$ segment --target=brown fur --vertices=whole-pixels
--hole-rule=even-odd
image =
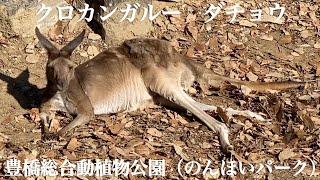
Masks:
[[[74,120],[60,130],[58,134],[63,136],[70,130],[79,125],[85,124],[91,120],[95,114],[101,114],[114,113],[122,111],[129,111],[144,107],[155,103],[189,110],[210,128],[218,133],[220,138],[221,144],[224,151],[230,151],[232,147],[229,141],[228,135],[229,131],[225,124],[216,120],[204,112],[204,110],[216,110],[216,107],[200,103],[195,101],[183,91],[190,87],[194,81],[205,82],[212,84],[219,81],[228,81],[234,83],[247,85],[253,88],[261,88],[272,87],[279,84],[265,83],[256,83],[244,82],[232,79],[216,74],[189,58],[180,54],[166,41],[155,39],[141,38],[128,40],[124,41],[122,46],[109,48],[92,59],[76,67],[70,57],[72,52],[82,40],[84,36],[84,32],[59,51],[36,28],[36,33],[40,41],[48,51],[49,55],[47,67],[47,77],[48,81],[47,90],[47,95],[41,107],[41,117],[44,121],[48,119],[48,111],[55,109],[64,110],[77,116]],[[260,118],[262,117],[249,111],[239,111],[228,109],[226,110],[232,114],[241,112],[246,115]],[[304,85],[299,82],[298,85]]]

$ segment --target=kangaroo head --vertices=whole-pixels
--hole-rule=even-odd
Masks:
[[[46,73],[48,82],[49,82],[56,86],[57,89],[61,91],[65,90],[68,86],[70,81],[74,76],[74,70],[76,66],[76,65],[71,59],[71,55],[75,48],[81,43],[83,39],[85,34],[85,30],[83,30],[83,32],[70,42],[61,49],[60,50],[55,47],[43,34],[42,35],[37,27],[35,31],[40,42],[47,51],[48,53],[48,61],[46,67]]]

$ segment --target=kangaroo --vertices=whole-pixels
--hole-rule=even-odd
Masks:
[[[213,72],[191,58],[181,54],[173,48],[168,41],[149,38],[139,38],[127,40],[117,47],[111,47],[102,52],[90,60],[77,66],[75,64],[70,57],[75,48],[81,43],[85,35],[85,30],[69,43],[59,50],[36,28],[36,35],[41,43],[48,53],[48,61],[46,67],[46,73],[47,79],[46,94],[40,109],[40,118],[45,121],[49,118],[49,111],[56,110],[65,111],[77,117],[59,131],[58,135],[65,136],[67,132],[80,125],[86,124],[96,115],[114,113],[125,111],[132,111],[144,108],[151,105],[157,104],[179,108],[190,111],[205,124],[219,135],[221,145],[223,152],[229,152],[234,149],[229,140],[229,129],[225,124],[216,120],[205,112],[207,110],[212,111],[216,111],[217,107],[201,103],[196,101],[185,92],[195,81],[214,85],[220,82],[226,81],[240,85],[246,85],[253,89],[282,89],[293,88],[305,85],[305,82],[285,82],[263,83],[242,81],[228,78]],[[240,111],[228,108],[227,112],[233,114],[241,112],[246,115],[260,119],[264,117],[250,111]]]

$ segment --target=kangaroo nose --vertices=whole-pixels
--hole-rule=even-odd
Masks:
[[[65,85],[65,81],[60,79],[57,81],[57,86],[59,90],[62,90],[63,89]]]

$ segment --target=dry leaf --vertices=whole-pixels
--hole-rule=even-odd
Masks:
[[[272,41],[274,39],[273,36],[269,35],[262,35],[261,37],[260,35],[260,39],[267,40],[268,41]]]
[[[78,160],[75,154],[73,153],[68,152],[70,151],[64,150],[63,149],[63,153],[67,158],[67,159],[71,161],[75,161]]]
[[[195,46],[195,50],[198,51],[205,51],[206,49],[206,48],[205,44],[201,43],[196,43]]]
[[[48,32],[48,36],[51,40],[55,41],[59,39],[59,35],[63,34],[62,33],[62,21],[58,21],[54,26],[55,27],[50,28]]]
[[[259,153],[250,153],[248,157],[248,161],[252,163],[260,163],[265,161],[263,157],[264,156]]]
[[[197,28],[191,25],[191,23],[187,25],[187,30],[191,35],[196,42],[197,40],[198,32]]]
[[[56,155],[55,151],[53,150],[48,150],[50,151],[46,151],[43,155],[47,158],[49,158],[53,159]]]
[[[301,31],[301,37],[306,38],[312,35],[310,33],[308,30],[303,30],[305,31]]]
[[[257,82],[256,81],[258,80],[258,76],[251,72],[250,72],[246,74],[247,78],[251,81]]]
[[[279,42],[281,44],[286,44],[291,42],[292,41],[292,37],[290,35],[286,35],[280,39]]]
[[[254,23],[250,21],[246,20],[240,20],[239,23],[241,26],[252,27],[257,27],[257,24]]]
[[[137,146],[142,145],[144,144],[144,140],[140,138],[136,138],[131,140],[127,143],[128,146],[133,147]]]
[[[78,146],[77,138],[72,138],[69,142],[67,148],[69,150],[74,151]]]
[[[209,47],[209,48],[213,49],[217,49],[219,47],[218,38],[217,37],[214,37],[210,38],[210,39],[208,43]]]
[[[232,34],[233,33],[228,33],[228,39],[230,39],[233,44],[237,45],[241,45],[244,43],[239,42],[237,37]]]
[[[252,163],[250,162],[245,159],[241,157],[242,156],[238,154],[234,151],[231,151],[231,154],[238,160],[242,162],[247,164]]]
[[[298,113],[303,121],[306,128],[308,128],[311,132],[315,127],[315,125],[311,118],[307,115],[305,111],[302,111],[298,112]]]
[[[184,125],[190,123],[183,118],[182,117],[178,117],[178,118],[175,119],[177,120],[182,124]]]
[[[112,142],[116,141],[112,138],[113,137],[107,134],[94,133],[94,135],[95,135],[99,138],[105,141]]]
[[[95,46],[89,46],[87,50],[87,53],[92,56],[95,56],[99,54],[99,51],[97,47]]]
[[[126,125],[121,123],[117,123],[109,127],[110,130],[112,134],[118,134],[124,127]]]
[[[217,112],[220,118],[221,117],[223,119],[224,123],[229,124],[230,122],[229,123],[229,118],[225,111],[220,107],[218,107],[217,110]]]
[[[264,14],[261,19],[262,22],[267,22],[279,24],[284,24],[284,19],[285,21],[284,17],[280,18],[277,22],[276,19],[279,18],[275,16],[271,16],[267,14]]]
[[[150,150],[148,147],[149,146],[143,145],[139,145],[134,148],[136,153],[142,156],[149,156],[151,151]]]
[[[198,122],[190,122],[192,123],[188,123],[184,125],[185,127],[192,128],[198,128],[202,125]]]
[[[195,88],[191,87],[189,88],[188,89],[188,93],[192,94],[196,94],[197,92],[197,90]]]
[[[130,128],[133,124],[135,122],[131,121],[129,123],[128,121],[125,125],[125,128]]]
[[[124,157],[128,157],[131,150],[129,147],[129,149],[125,149],[116,147],[115,149],[117,153]]]
[[[37,155],[39,154],[37,150],[34,149],[30,152],[32,153],[27,154],[25,157],[25,159],[32,160],[33,160],[37,159]]]
[[[276,114],[276,118],[280,123],[282,119],[283,119],[284,115],[284,103],[282,101],[278,101],[276,105],[274,107],[274,113]]]
[[[320,42],[318,42],[314,44],[314,48],[315,48],[319,49],[320,47]]]
[[[291,52],[291,55],[295,57],[299,57],[301,55],[295,52]]]
[[[59,121],[56,117],[55,119],[55,115],[56,114],[52,113],[50,115],[51,122],[49,128],[50,132],[56,132],[61,128],[60,125]]]
[[[108,153],[109,155],[110,156],[114,158],[118,158],[119,154],[117,151],[116,147],[112,147],[109,151]]]
[[[78,21],[81,17],[81,15],[79,14],[75,14],[75,15],[72,20],[69,21],[68,26],[68,31],[69,33],[73,33],[76,28],[77,25],[79,24]]]
[[[206,180],[219,179],[219,178],[221,174],[220,175],[220,170],[218,169],[210,169],[210,171],[205,174],[203,178],[205,179],[203,180]]]
[[[271,77],[284,78],[284,75],[278,72],[271,72],[265,75],[267,77]]]
[[[290,61],[294,59],[294,58],[291,54],[283,53],[278,53],[274,54],[276,57],[282,60],[289,60]]]
[[[320,175],[320,170],[316,168],[315,169],[308,167],[306,167],[301,173],[305,174],[311,177],[316,177]]]
[[[285,149],[281,152],[280,151],[279,158],[279,159],[281,163],[285,160],[289,159],[295,156],[297,154],[295,153],[294,153],[292,149],[287,148]]]
[[[186,23],[189,23],[196,20],[196,14],[189,14],[186,18]]]
[[[195,48],[192,47],[188,48],[188,49],[186,53],[187,56],[190,57],[195,57],[194,53],[194,49]]]
[[[162,135],[162,133],[155,128],[148,128],[147,131],[147,133],[153,136],[157,137],[161,137]]]
[[[183,148],[176,144],[170,143],[170,145],[172,145],[174,147],[175,151],[180,157],[186,161],[190,161],[190,158],[183,152]]]
[[[243,94],[247,96],[251,94],[250,93],[252,92],[252,89],[245,85],[241,85],[241,91]]]
[[[320,63],[318,63],[316,70],[316,76],[318,76],[319,78],[320,74]]]
[[[205,142],[202,144],[202,148],[204,149],[208,149],[212,148],[212,144]]]
[[[29,113],[29,115],[32,121],[36,122],[40,122],[39,111],[39,109],[37,108],[32,108]]]

